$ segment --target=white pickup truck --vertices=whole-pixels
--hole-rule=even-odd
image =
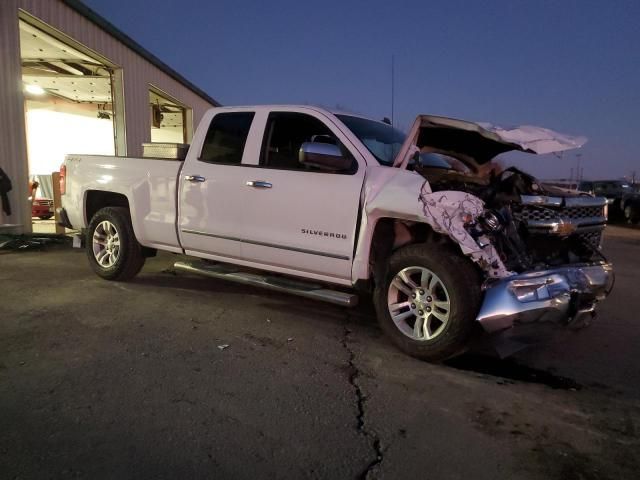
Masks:
[[[436,362],[462,352],[476,333],[484,331],[496,344],[511,347],[531,342],[553,328],[585,325],[595,314],[595,307],[612,289],[614,271],[601,252],[601,239],[607,216],[605,199],[545,186],[514,167],[501,171],[491,161],[495,156],[510,151],[545,153],[579,147],[586,141],[536,127],[504,128],[435,116],[420,115],[407,135],[386,123],[309,106],[260,106],[211,109],[202,119],[190,147],[175,145],[167,158],[133,158],[68,154],[61,171],[62,207],[58,213],[66,227],[85,230],[85,243],[90,265],[97,274],[108,280],[128,280],[139,272],[147,258],[160,250],[196,257],[190,262],[177,262],[174,268],[349,306],[356,305],[359,295],[372,294],[380,326],[393,342],[407,354]]]

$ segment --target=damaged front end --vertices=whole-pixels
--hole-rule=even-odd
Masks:
[[[420,116],[396,160],[396,166],[414,170],[426,178],[419,199],[426,219],[435,231],[450,236],[484,273],[484,300],[477,319],[485,330],[527,343],[528,332],[540,330],[539,324],[583,326],[595,315],[596,304],[607,296],[614,283],[613,269],[601,252],[602,235],[607,219],[607,200],[543,185],[531,176],[515,168],[506,169],[488,168],[495,155],[513,150],[535,153],[548,153],[581,146],[587,139],[571,137],[535,127],[508,129],[439,117]],[[430,163],[424,159],[433,153],[441,156],[438,162]]]
[[[511,329],[501,339],[526,343],[537,340],[537,324],[544,323],[577,327],[588,325],[595,314],[596,304],[607,296],[613,287],[614,277],[612,266],[601,252],[602,236],[606,221],[606,199],[585,196],[554,196],[541,187],[538,195],[521,195],[510,201],[493,199],[493,205],[480,216],[474,225],[470,224],[468,228],[477,235],[487,235],[507,268],[514,273],[504,278],[487,280],[485,284],[485,298],[477,319],[487,333]]]

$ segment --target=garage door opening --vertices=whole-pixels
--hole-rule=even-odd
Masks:
[[[58,171],[65,155],[69,153],[115,155],[115,133],[113,99],[113,69],[21,19],[19,25],[28,155],[30,181],[39,184],[33,201],[34,232],[47,232],[55,230],[52,215],[53,186],[51,177],[52,173]]]
[[[151,121],[151,142],[168,143],[189,143],[190,140],[188,132],[188,116],[191,110],[152,87],[149,91],[149,98]]]

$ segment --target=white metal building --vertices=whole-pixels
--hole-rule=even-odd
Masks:
[[[142,144],[148,142],[190,143],[194,127],[208,108],[220,104],[78,0],[1,0],[0,5],[0,166],[9,177],[13,187],[8,196],[12,212],[8,214],[0,207],[0,230],[21,233],[31,231],[31,208],[28,189],[29,179],[36,179],[45,184],[59,167],[66,153],[142,156]]]

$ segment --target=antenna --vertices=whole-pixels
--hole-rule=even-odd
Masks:
[[[395,68],[394,70],[395,63],[394,54],[392,54],[391,59],[391,125],[395,127],[394,105],[394,79],[395,77],[394,72]]]

